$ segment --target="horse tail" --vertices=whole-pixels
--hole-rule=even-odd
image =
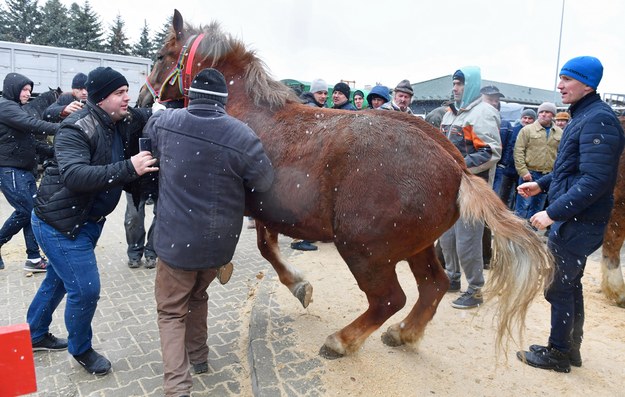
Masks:
[[[536,294],[547,288],[553,279],[554,267],[554,259],[544,243],[539,238],[527,225],[525,220],[514,215],[503,203],[488,184],[481,178],[465,173],[462,178],[458,200],[460,216],[466,219],[482,220],[491,228],[494,238],[491,268],[484,292],[487,297],[499,296],[496,312],[498,327],[496,341],[497,350],[501,348],[504,335],[514,340],[513,327],[518,330],[519,343],[522,343],[522,339],[526,316],[529,306]]]

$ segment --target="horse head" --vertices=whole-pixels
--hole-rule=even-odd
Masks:
[[[247,105],[258,106],[262,104],[274,109],[281,107],[288,101],[297,102],[297,98],[290,89],[283,84],[274,80],[266,70],[265,64],[255,55],[254,51],[247,50],[242,42],[223,32],[217,22],[213,22],[207,26],[196,28],[184,23],[182,15],[175,9],[170,32],[158,54],[157,59],[148,78],[140,93],[137,105],[144,107],[149,106],[156,100],[163,102],[175,101],[187,98],[188,89],[194,76],[203,69],[210,67],[219,70],[224,76],[228,84],[229,98],[228,103],[229,109],[236,113],[234,108]]]

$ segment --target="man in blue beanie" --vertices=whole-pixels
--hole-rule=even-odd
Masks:
[[[46,168],[36,196],[31,221],[32,228],[38,243],[48,257],[47,273],[28,309],[27,316],[34,351],[55,351],[68,349],[70,354],[90,373],[101,376],[107,374],[111,367],[111,362],[92,348],[92,323],[100,295],[100,280],[95,252],[95,248],[105,223],[105,217],[113,211],[118,204],[123,188],[130,189],[133,182],[141,175],[158,170],[149,151],[138,152],[138,140],[151,113],[149,109],[129,108],[128,82],[123,75],[109,67],[99,67],[90,72],[86,84],[88,99],[84,110],[72,113],[62,124],[54,140],[55,162]],[[49,331],[54,311],[67,293],[64,321],[68,332],[68,340],[54,337]]]
[[[588,256],[601,246],[605,229],[614,203],[613,191],[616,182],[619,159],[625,143],[624,132],[612,109],[604,102],[596,91],[603,74],[603,66],[596,57],[582,56],[570,60],[561,68],[559,87],[563,103],[570,104],[569,110],[572,117],[561,140],[553,171],[538,180],[521,184],[518,188],[518,193],[527,198],[547,191],[549,204],[546,210],[537,213],[529,219],[534,227],[541,229],[551,226],[548,245],[555,259],[555,278],[545,293],[545,298],[551,305],[551,329],[547,346],[531,345],[528,351],[517,351],[517,357],[530,366],[561,372],[570,372],[571,365],[580,367],[582,363],[580,348],[583,335],[584,313],[583,291],[581,281]]]

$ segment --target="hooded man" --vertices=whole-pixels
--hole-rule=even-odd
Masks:
[[[481,76],[479,67],[465,67],[454,72],[452,80],[453,101],[441,122],[441,130],[463,155],[469,171],[492,184],[496,165],[501,155],[501,142],[499,134],[500,116],[497,109],[482,100],[480,94]],[[452,307],[460,309],[468,309],[476,307],[483,303],[481,288],[484,286],[482,240],[484,224],[480,222],[459,218],[455,224],[439,238],[444,257],[447,273],[451,281],[449,291],[460,291],[461,267],[465,274],[469,285],[466,291],[459,298],[452,302]]]
[[[0,247],[5,244],[16,234],[22,231],[25,239],[27,259],[24,265],[24,270],[32,272],[46,272],[47,262],[41,257],[40,250],[32,231],[30,218],[33,207],[33,198],[36,192],[35,174],[38,153],[48,157],[53,155],[49,146],[36,140],[34,135],[54,135],[58,129],[58,125],[40,120],[28,114],[23,108],[30,98],[34,85],[33,81],[18,73],[8,73],[4,80],[2,95],[0,99],[0,188],[8,203],[14,208],[14,212],[4,223],[0,231]],[[0,254],[0,269],[4,269],[4,263]]]

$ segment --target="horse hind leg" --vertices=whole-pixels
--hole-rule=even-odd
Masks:
[[[300,302],[305,309],[310,304],[312,297],[313,287],[304,277],[304,276],[297,268],[285,261],[279,250],[278,241],[278,234],[267,229],[261,221],[256,220],[257,240],[257,245],[261,254],[272,266],[278,275],[280,282],[285,285]]]
[[[625,227],[620,227],[618,222],[611,218],[604,236],[604,242],[602,248],[601,266],[602,270],[602,281],[601,286],[602,290],[608,299],[614,300],[619,307],[625,307],[625,285],[620,265],[620,251],[625,239]],[[613,211],[613,216],[617,209],[617,206]]]
[[[395,263],[373,263],[365,256],[356,255],[350,257],[345,247],[341,247],[340,252],[347,263],[361,290],[366,294],[369,306],[365,312],[344,328],[327,337],[319,352],[321,356],[327,359],[335,359],[356,352],[371,333],[378,329],[385,321],[404,306],[406,297],[398,281],[395,271]]]
[[[382,336],[382,341],[387,345],[394,347],[406,344],[416,347],[423,336],[426,326],[433,317],[442,298],[449,288],[449,280],[444,270],[437,260],[434,245],[407,259],[408,263],[417,283],[419,295],[415,305],[406,318],[399,323],[390,326]]]

